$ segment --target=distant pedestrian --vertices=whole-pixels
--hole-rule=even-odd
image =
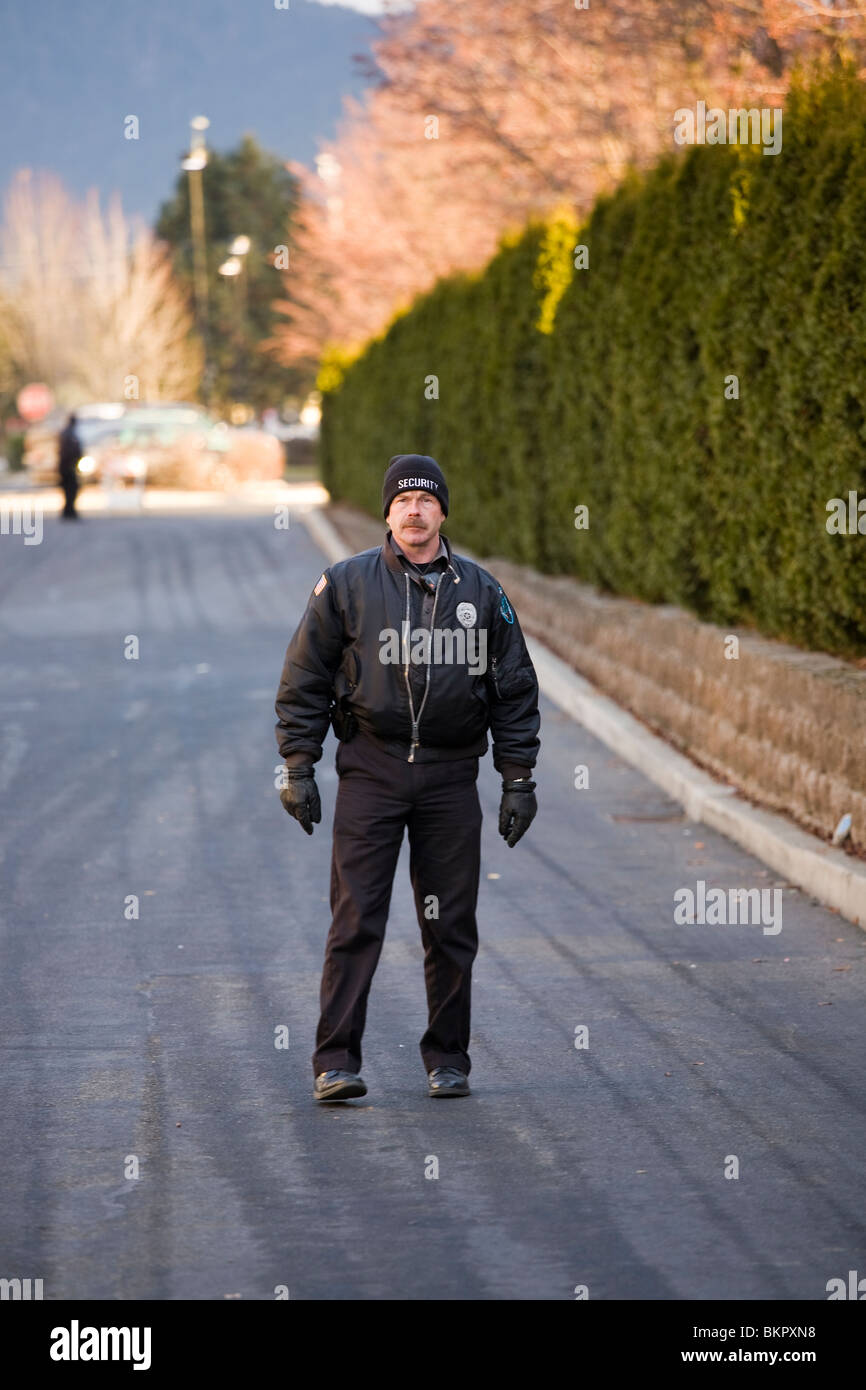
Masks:
[[[62,519],[79,519],[75,504],[79,486],[77,466],[82,456],[82,445],[76,429],[77,417],[73,411],[68,417],[66,425],[59,436],[59,468],[60,482],[64,492],[65,504],[61,515]]]

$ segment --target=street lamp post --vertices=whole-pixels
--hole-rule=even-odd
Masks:
[[[193,251],[193,278],[198,326],[204,344],[205,360],[204,382],[206,401],[209,396],[211,382],[210,378],[207,269],[206,260],[206,241],[202,173],[207,164],[207,151],[204,133],[210,123],[206,116],[197,116],[191,120],[190,153],[182,160],[182,166],[189,174],[189,195],[191,228]]]

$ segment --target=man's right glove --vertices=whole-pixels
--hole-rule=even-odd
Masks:
[[[534,793],[536,784],[532,779],[502,780],[502,795],[499,818],[499,832],[505,839],[509,847],[514,847],[528,828],[537,813],[537,803]]]
[[[280,791],[280,799],[286,811],[297,820],[307,834],[312,836],[313,824],[321,822],[321,805],[319,793],[315,780],[314,767],[310,765],[299,767],[285,767],[284,774],[286,784]]]

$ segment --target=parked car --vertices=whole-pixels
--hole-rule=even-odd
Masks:
[[[68,408],[58,407],[40,421],[28,427],[25,433],[23,463],[33,484],[56,484],[58,480],[58,436],[65,425],[69,414]],[[86,457],[101,438],[108,436],[125,413],[126,407],[123,403],[93,403],[76,408],[77,430]],[[86,481],[93,475],[93,468],[79,464],[79,471],[82,481]]]
[[[181,403],[139,403],[115,406],[86,406],[76,411],[84,454],[77,467],[83,481],[102,481],[113,489],[130,486],[141,489],[146,481],[149,485],[198,489],[221,488],[246,479],[272,479],[282,477],[283,459],[280,441],[260,430],[236,429],[220,421],[197,404]],[[41,423],[24,458],[36,481],[56,482],[57,436],[68,414],[63,410]]]

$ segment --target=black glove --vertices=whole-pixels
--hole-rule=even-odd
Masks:
[[[514,847],[528,828],[537,813],[537,802],[534,794],[536,783],[530,779],[518,779],[512,780],[502,779],[502,796],[499,817],[499,832],[505,839],[509,847]]]
[[[287,784],[280,792],[280,799],[287,812],[296,819],[307,834],[312,836],[313,824],[321,822],[321,805],[319,793],[315,780],[314,767],[310,765],[299,767],[285,767],[284,774]]]

